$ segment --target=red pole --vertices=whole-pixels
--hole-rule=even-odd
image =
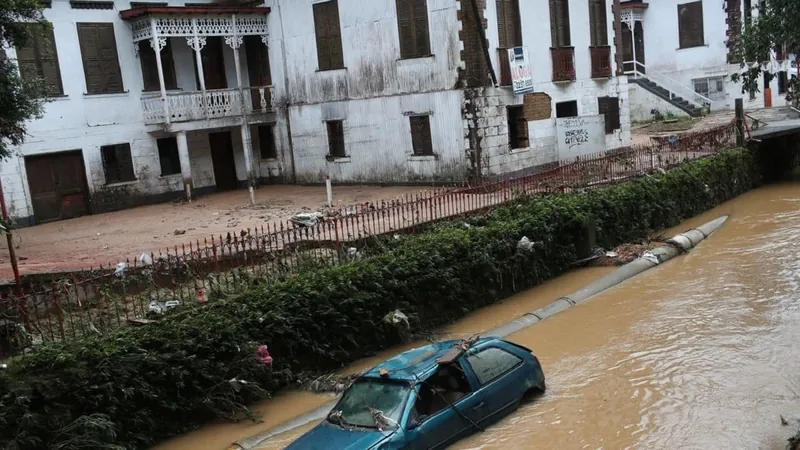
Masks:
[[[8,245],[9,257],[10,257],[12,269],[14,274],[17,293],[20,298],[23,297],[23,293],[20,274],[19,271],[10,227],[10,221],[8,216],[2,183],[0,179],[0,207],[2,210],[2,216],[4,221],[9,228],[6,230],[6,234]]]

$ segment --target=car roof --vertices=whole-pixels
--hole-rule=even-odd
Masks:
[[[412,382],[425,379],[430,376],[433,368],[437,365],[436,361],[453,348],[461,340],[446,340],[408,350],[376,365],[363,374],[360,378],[371,378],[406,381]],[[488,337],[479,339],[472,344],[473,346],[492,341],[498,341],[498,338]],[[381,376],[381,370],[388,371],[387,376]]]

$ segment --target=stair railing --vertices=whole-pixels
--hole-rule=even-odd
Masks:
[[[623,72],[627,75],[632,75],[635,79],[642,78],[648,79],[668,91],[670,99],[677,97],[681,97],[700,107],[705,107],[709,112],[713,100],[698,93],[693,89],[682,84],[670,76],[648,68],[643,64],[637,61],[625,61],[623,67],[631,65],[633,69]]]

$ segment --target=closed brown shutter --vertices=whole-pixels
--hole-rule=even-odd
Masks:
[[[45,85],[47,96],[58,96],[63,95],[63,90],[54,35],[52,27],[48,25],[31,25],[31,35],[25,46],[17,47],[17,59],[21,75],[25,79],[42,78]]]
[[[412,8],[410,0],[396,0],[396,6],[398,22],[398,29],[400,49],[401,58],[412,58],[416,55],[414,25],[412,21]]]
[[[498,22],[499,42],[499,48],[510,48],[522,45],[521,23],[521,19],[518,0],[496,0]]]
[[[567,0],[550,0],[550,14],[551,32],[552,46],[556,48],[571,46],[569,11]]]
[[[260,36],[246,36],[244,39],[245,50],[248,67],[248,72],[250,80],[250,86],[269,86],[272,84],[268,50],[267,46],[262,42]]]
[[[590,23],[591,45],[594,46],[608,46],[608,33],[606,7],[603,0],[589,0]]]
[[[158,75],[158,69],[155,50],[152,47],[149,40],[138,42],[139,50],[139,55],[144,87],[144,91],[156,91],[160,90],[160,83]],[[166,89],[177,89],[177,85],[174,64],[174,62],[170,39],[167,39],[167,44],[161,51],[162,67]]]
[[[313,10],[318,57],[319,70],[331,70],[344,68],[342,45],[338,6],[338,2],[335,0],[327,2],[314,4]]]
[[[616,130],[621,128],[620,122],[619,99],[616,97],[598,97],[598,104],[599,114],[604,115],[605,121],[605,130],[606,134],[611,134]]]
[[[77,27],[88,94],[121,93],[124,89],[119,64],[113,24],[109,23],[78,23]]]
[[[688,48],[702,46],[704,45],[704,27],[703,20],[702,1],[695,2],[678,5],[679,39],[679,44],[680,48]]]
[[[410,117],[410,121],[412,140],[413,154],[418,156],[433,155],[432,141],[429,116],[414,116]]]
[[[420,57],[430,55],[431,51],[430,52],[429,32],[428,21],[427,0],[413,0],[414,21],[415,37],[415,43],[416,55]]]

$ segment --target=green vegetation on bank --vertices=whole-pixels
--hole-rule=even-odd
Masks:
[[[482,217],[438,227],[421,235],[407,237],[387,252],[339,266],[322,269],[268,285],[254,281],[237,294],[192,310],[175,313],[150,326],[117,330],[104,337],[38,348],[34,354],[10,361],[8,369],[0,372],[0,449],[136,449],[196,427],[216,417],[245,418],[245,406],[294,382],[300,372],[335,369],[353,360],[400,343],[406,336],[382,319],[397,308],[408,315],[415,331],[436,328],[472,311],[565,272],[577,256],[575,239],[591,221],[596,226],[598,243],[606,248],[643,238],[652,231],[669,227],[753,188],[761,182],[759,165],[751,151],[731,150],[707,159],[691,162],[669,172],[585,193],[521,198]],[[255,347],[266,343],[275,361],[270,369],[254,357]],[[534,246],[517,248],[521,237],[527,237]]]

